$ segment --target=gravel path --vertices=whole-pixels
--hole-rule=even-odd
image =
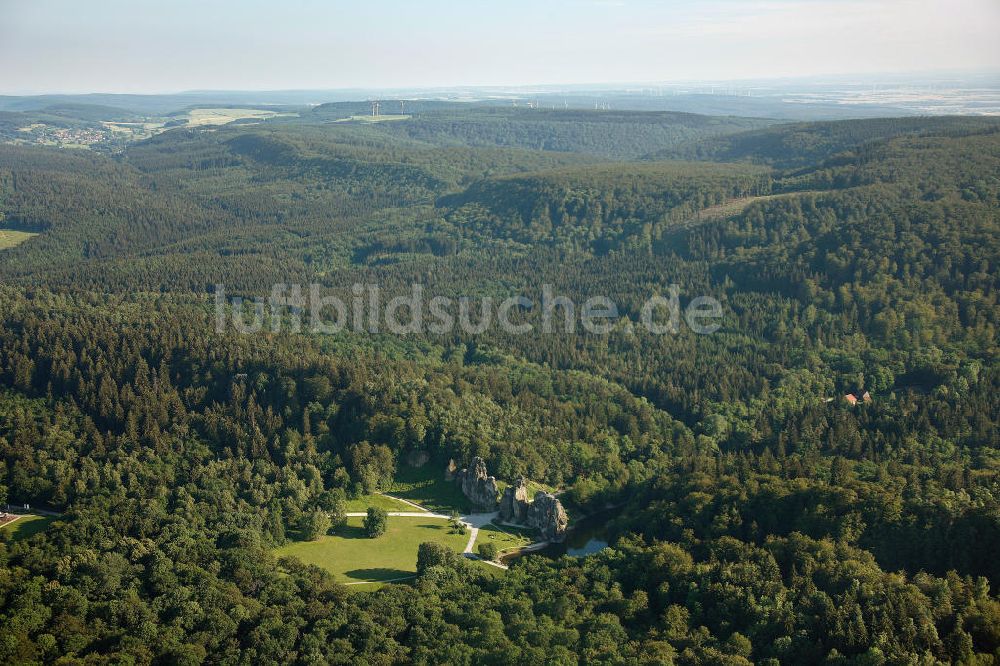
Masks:
[[[398,497],[385,493],[377,493],[383,496],[397,501],[408,505],[423,512],[430,513],[430,510],[414,502]]]
[[[492,522],[498,516],[498,512],[469,514],[458,518],[470,531],[470,535],[464,550],[463,554],[472,554],[481,527]],[[450,520],[451,516],[439,513],[431,512],[413,503],[407,502],[421,511],[387,511],[388,516],[415,518],[429,518]],[[347,512],[346,517],[366,517],[368,512]]]
[[[444,514],[434,513],[426,511],[388,511],[387,516],[410,517],[418,517],[443,519],[447,520],[451,517]],[[367,512],[349,512],[344,514],[346,517],[363,517],[367,516]]]

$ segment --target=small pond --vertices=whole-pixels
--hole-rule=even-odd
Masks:
[[[594,554],[609,546],[608,523],[618,514],[618,510],[606,510],[582,519],[572,526],[564,542],[551,544],[540,550],[534,552],[550,557],[559,557],[566,555],[577,557],[582,557]],[[503,563],[508,564],[519,557],[521,553],[514,553],[503,558]]]

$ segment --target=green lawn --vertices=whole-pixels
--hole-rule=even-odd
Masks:
[[[415,502],[430,510],[447,513],[454,509],[462,513],[473,510],[471,504],[461,491],[457,483],[444,480],[444,467],[432,461],[419,468],[402,465],[398,470],[392,486],[386,491],[393,495]]]
[[[36,233],[25,232],[21,231],[0,229],[0,250],[14,247],[37,235]]]
[[[384,581],[415,575],[417,552],[420,543],[430,541],[440,542],[461,553],[469,537],[456,534],[448,534],[448,522],[442,519],[432,519],[401,517],[389,517],[387,533],[375,539],[365,538],[363,531],[363,517],[353,517],[336,535],[323,537],[316,541],[290,543],[274,551],[279,557],[292,556],[305,563],[320,566],[333,574],[339,582]]]
[[[348,499],[346,503],[346,507],[347,512],[366,512],[369,507],[374,507],[381,508],[387,511],[401,511],[406,512],[419,510],[409,505],[392,498],[377,494],[365,495],[355,499]]]
[[[21,517],[14,522],[3,526],[0,530],[12,540],[20,540],[25,539],[45,530],[55,519],[51,517],[32,515],[26,515]]]
[[[484,574],[492,578],[498,578],[505,574],[504,570],[486,563],[486,562],[479,560],[472,560],[473,564],[475,565],[479,572]]]
[[[537,538],[533,530],[514,528],[506,526],[500,526],[489,524],[480,529],[474,550],[478,553],[479,544],[490,542],[495,544],[501,552],[530,544]]]

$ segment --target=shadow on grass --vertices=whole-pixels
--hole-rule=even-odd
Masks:
[[[482,533],[494,533],[500,535],[512,536],[526,539],[530,541],[539,535],[536,529],[523,526],[503,525],[501,526],[491,523],[480,528]]]
[[[467,512],[472,508],[468,500],[461,491],[457,483],[444,480],[443,475],[444,466],[432,460],[418,469],[401,464],[388,494],[418,503],[429,509],[446,513],[453,509],[462,512]]]
[[[359,581],[383,581],[411,576],[415,575],[414,572],[391,568],[367,568],[363,569],[356,569],[343,572],[346,577]]]
[[[369,538],[363,526],[343,525],[330,531],[330,534],[347,539],[367,539]]]
[[[2,529],[9,539],[13,541],[18,541],[26,539],[47,529],[57,519],[45,516],[28,515],[20,518],[12,523],[4,526]]]

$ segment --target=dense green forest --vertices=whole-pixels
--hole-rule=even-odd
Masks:
[[[307,114],[260,123],[172,129],[115,153],[0,144],[0,227],[39,234],[0,254],[0,496],[61,513],[47,529],[24,540],[0,536],[0,662],[11,663],[275,663],[1000,664],[1000,389],[998,280],[1000,255],[1000,122],[959,118],[911,118],[786,124],[683,114],[420,107],[410,121],[342,123],[359,105],[324,105]],[[333,499],[384,490],[412,452],[427,452],[436,467],[481,456],[500,480],[526,477],[558,489],[575,516],[614,508],[608,548],[584,558],[527,555],[496,576],[459,557],[422,557],[416,580],[362,593],[338,584],[324,571],[271,553]],[[619,306],[610,334],[420,332],[402,336],[346,330],[333,336],[286,330],[249,335],[215,329],[214,292],[261,298],[277,282],[317,285],[346,299],[354,283],[376,283],[391,298],[419,283],[431,295],[540,298],[544,284],[579,303],[601,294]],[[679,284],[683,300],[709,294],[724,307],[718,333],[656,335],[638,325],[643,302]],[[845,393],[872,398],[851,406]]]
[[[471,110],[448,108],[430,110],[417,116],[413,122],[383,124],[379,129],[387,133],[440,145],[501,146],[549,151],[580,152],[619,158],[635,158],[658,149],[669,149],[691,140],[730,134],[771,124],[768,120],[669,112],[587,111],[543,109],[501,109],[494,107],[484,107]],[[325,107],[317,107],[317,113],[322,113]]]

